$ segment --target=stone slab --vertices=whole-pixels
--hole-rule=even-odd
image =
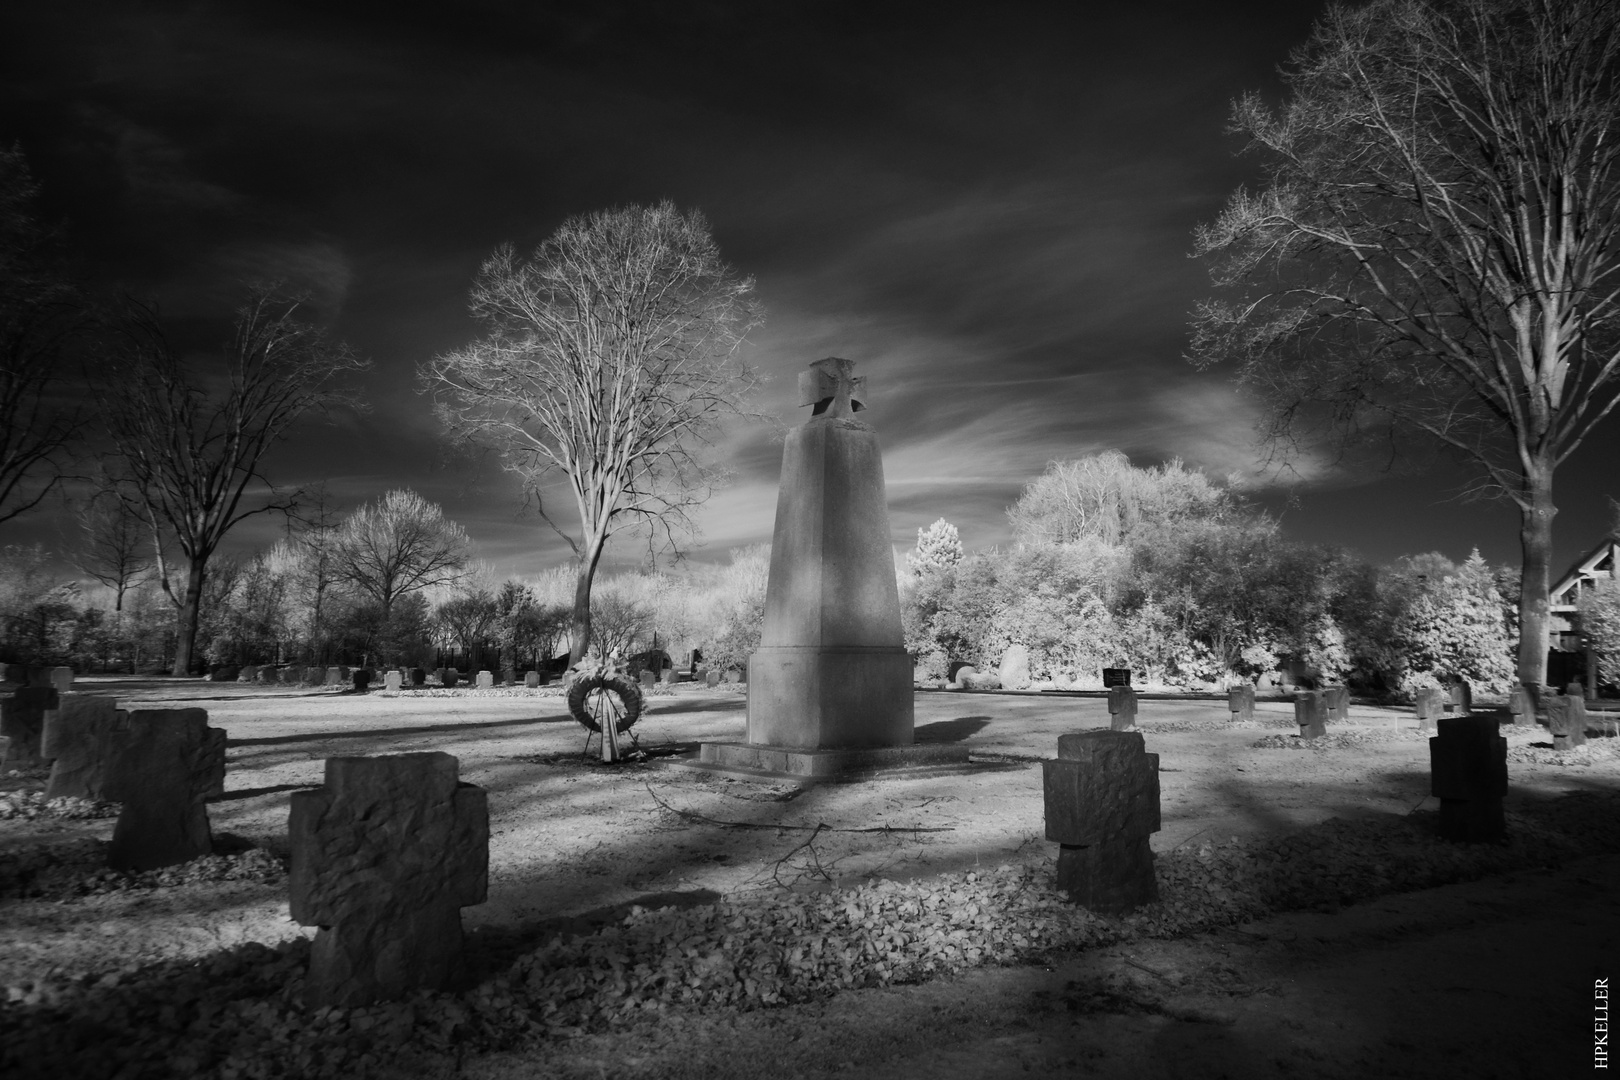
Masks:
[[[1446,692],[1437,687],[1424,687],[1416,690],[1414,694],[1414,710],[1418,719],[1420,729],[1431,729],[1437,720],[1444,715]]]
[[[1327,722],[1334,724],[1348,723],[1350,702],[1348,687],[1328,687],[1323,691],[1325,704],[1327,712]]]
[[[226,732],[207,726],[207,711],[199,708],[130,711],[127,722],[109,735],[104,763],[104,797],[122,804],[108,853],[108,865],[119,870],[145,871],[186,862],[212,852],[211,832],[204,803],[206,798],[223,793]]]
[[[0,700],[0,734],[10,739],[4,760],[0,762],[0,771],[41,769],[49,765],[50,761],[43,753],[43,738],[47,715],[59,706],[60,694],[52,686],[30,686],[16,688],[10,696]]]
[[[1254,717],[1255,695],[1255,688],[1250,685],[1231,687],[1228,692],[1228,706],[1232,721],[1252,721]]]
[[[912,661],[903,648],[762,647],[750,657],[746,739],[751,744],[809,749],[843,749],[910,744],[914,736],[914,689],[911,681]]]
[[[105,770],[110,738],[127,723],[128,714],[117,710],[115,698],[101,695],[71,693],[61,696],[59,707],[47,715],[42,741],[42,750],[53,762],[45,793],[47,799],[71,797],[97,800],[104,799]]]
[[[1294,702],[1296,722],[1300,729],[1300,737],[1309,740],[1326,735],[1327,711],[1326,693],[1322,691],[1297,691],[1295,695]]]
[[[1550,695],[1547,700],[1548,728],[1553,737],[1554,750],[1570,750],[1586,743],[1586,727],[1587,715],[1583,696],[1567,694],[1563,695]]]
[[[401,673],[397,670],[390,670],[385,673],[384,690],[391,691],[397,692],[403,688],[403,679]]]
[[[1065,845],[1092,845],[1120,835],[1148,835],[1160,829],[1159,755],[1146,753],[1140,732],[1091,731],[1060,736],[1057,760],[1042,761],[1046,837]]]
[[[475,684],[476,688],[483,689],[493,688],[494,684],[494,676],[492,672],[488,670],[480,670],[476,675],[476,680]]]
[[[1138,713],[1139,700],[1136,692],[1130,686],[1116,686],[1108,690],[1107,699],[1111,722],[1111,731],[1127,731],[1135,726]]]
[[[453,990],[463,976],[463,943],[460,907],[483,902],[488,892],[488,796],[482,788],[458,782],[458,761],[448,753],[429,753],[327,759],[324,788],[293,793],[289,822],[290,855],[289,910],[294,921],[320,927],[312,947],[306,994],[312,1004],[349,1007],[403,997],[417,990]]]

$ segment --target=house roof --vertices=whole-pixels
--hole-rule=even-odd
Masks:
[[[1620,564],[1620,534],[1611,534],[1578,560],[1559,578],[1550,592],[1554,607],[1574,607],[1567,604],[1559,604],[1557,599],[1580,580],[1595,578],[1602,576],[1615,577],[1617,568]]]

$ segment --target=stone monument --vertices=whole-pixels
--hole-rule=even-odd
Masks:
[[[491,689],[494,685],[494,674],[489,670],[481,670],[477,672],[475,679],[475,687],[479,689]]]
[[[207,726],[207,711],[200,708],[133,711],[104,741],[104,798],[124,804],[116,823],[108,855],[108,865],[114,869],[144,871],[181,863],[212,853],[212,839],[204,799],[223,793],[226,732]]]
[[[1584,697],[1578,694],[1550,695],[1547,699],[1548,728],[1553,737],[1554,750],[1570,750],[1585,744],[1587,716]]]
[[[1420,730],[1432,729],[1439,718],[1444,712],[1446,692],[1437,687],[1425,687],[1417,690],[1414,695],[1414,706]]]
[[[0,734],[10,739],[4,759],[0,763],[0,771],[41,769],[50,763],[42,748],[44,728],[48,714],[59,708],[60,694],[50,686],[26,686],[17,688],[9,697],[0,700]]]
[[[1509,697],[1508,708],[1515,726],[1532,726],[1536,720],[1536,708],[1534,698],[1526,687],[1521,684],[1514,687]]]
[[[1348,688],[1342,686],[1328,687],[1323,691],[1328,723],[1337,724],[1347,723],[1349,719],[1349,693]]]
[[[1138,711],[1138,698],[1136,692],[1129,685],[1120,685],[1109,689],[1107,700],[1111,720],[1110,729],[1114,731],[1125,731],[1134,728]]]
[[[417,989],[450,989],[460,978],[464,961],[460,907],[484,902],[487,890],[489,830],[486,791],[458,780],[458,759],[441,751],[386,756],[326,759],[324,788],[293,793],[289,824],[291,850],[290,913],[295,922],[320,927],[312,947],[307,993],[311,1005],[348,1007],[402,997]]]
[[[864,409],[864,379],[853,375],[853,362],[830,357],[816,362],[800,378],[800,405],[812,406],[812,416],[786,436],[760,646],[748,663],[746,743],[704,743],[700,758],[706,764],[805,775],[828,775],[889,761],[966,759],[965,747],[934,743],[907,754],[914,741],[912,661],[904,645],[878,434],[856,415]]]
[[[1300,728],[1300,737],[1309,740],[1325,736],[1327,719],[1327,700],[1325,691],[1296,691],[1294,700],[1296,720]]]
[[[1439,830],[1444,839],[1461,842],[1497,841],[1506,835],[1503,802],[1508,784],[1505,738],[1500,736],[1494,717],[1461,715],[1440,718],[1437,723],[1439,734],[1429,739],[1431,763],[1431,793],[1441,800]]]
[[[115,698],[90,694],[67,694],[61,696],[59,708],[46,716],[41,744],[44,755],[55,760],[45,792],[46,799],[72,797],[99,800],[104,798],[106,763],[112,734],[127,724],[128,714],[117,709]]]
[[[1096,730],[1060,736],[1057,759],[1043,762],[1045,825],[1047,838],[1061,844],[1056,883],[1078,904],[1103,913],[1121,913],[1158,899],[1149,836],[1160,828],[1158,755],[1146,753],[1142,733]]]
[[[1228,698],[1229,711],[1233,722],[1253,721],[1256,694],[1253,685],[1244,684],[1229,689]]]

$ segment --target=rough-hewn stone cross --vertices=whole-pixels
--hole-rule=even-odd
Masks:
[[[815,416],[846,417],[865,408],[865,377],[853,375],[854,362],[846,359],[830,357],[812,363],[799,377],[800,406],[811,405]]]
[[[207,797],[224,793],[226,731],[207,726],[207,711],[200,708],[131,711],[127,721],[104,740],[103,797],[122,804],[107,857],[113,869],[143,871],[178,864],[212,853],[211,832],[204,802]]]
[[[447,753],[433,752],[372,757],[329,758],[323,789],[293,793],[289,827],[291,847],[290,908],[294,921],[320,928],[313,944],[306,994],[311,1004],[349,1006],[403,996],[419,988],[447,989],[461,977],[463,950],[460,908],[486,899],[488,864],[488,797],[482,788],[458,782],[458,759]]]
[[[1100,912],[1120,913],[1158,899],[1149,836],[1160,828],[1158,755],[1146,753],[1143,736],[1138,732],[1096,730],[1060,736],[1057,759],[1043,762],[1046,837],[1061,844],[1056,882],[1076,903]]]

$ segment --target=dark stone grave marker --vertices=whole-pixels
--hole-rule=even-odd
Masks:
[[[450,989],[460,980],[464,966],[460,907],[483,902],[487,889],[489,832],[486,791],[458,781],[458,760],[450,754],[434,752],[375,757],[328,758],[323,789],[293,793],[289,825],[291,847],[290,912],[298,923],[320,927],[313,944],[306,994],[311,1005],[350,1007],[403,997],[418,989]]]
[[[57,690],[48,686],[27,686],[16,689],[8,698],[0,699],[0,733],[11,739],[4,759],[0,764],[0,771],[41,769],[50,763],[41,750],[47,713],[58,708],[60,696]]]
[[[1577,748],[1586,742],[1586,725],[1587,717],[1584,696],[1567,694],[1549,696],[1547,704],[1548,728],[1553,737],[1553,749],[1561,751]]]
[[[1060,736],[1057,759],[1043,762],[1046,837],[1061,844],[1057,883],[1075,903],[1103,913],[1122,913],[1158,899],[1149,836],[1160,828],[1158,754],[1148,754],[1140,732],[1090,731]]]
[[[1114,731],[1127,731],[1135,726],[1138,709],[1138,699],[1135,691],[1127,685],[1116,685],[1108,691],[1108,704],[1111,720],[1110,728]]]
[[[1327,712],[1326,691],[1296,691],[1294,700],[1296,721],[1300,728],[1300,737],[1309,740],[1325,736],[1327,732]]]
[[[54,760],[45,793],[47,799],[71,797],[99,800],[104,798],[106,762],[110,736],[127,722],[127,713],[117,710],[115,698],[89,694],[62,695],[58,708],[46,716],[42,739],[42,754]]]
[[[1256,696],[1255,689],[1252,685],[1244,685],[1230,688],[1228,694],[1228,704],[1232,721],[1252,721],[1254,717],[1255,700]]]
[[[109,849],[108,865],[117,870],[145,871],[185,862],[212,853],[212,837],[204,802],[209,796],[223,794],[226,732],[207,726],[207,711],[199,708],[139,710],[128,713],[128,721],[107,735],[103,769],[105,798],[123,804]]]
[[[1458,716],[1438,720],[1438,735],[1429,739],[1432,778],[1431,793],[1441,799],[1439,830],[1443,838],[1459,842],[1497,841],[1505,837],[1503,798],[1507,791],[1506,739],[1499,735],[1494,717]]]

